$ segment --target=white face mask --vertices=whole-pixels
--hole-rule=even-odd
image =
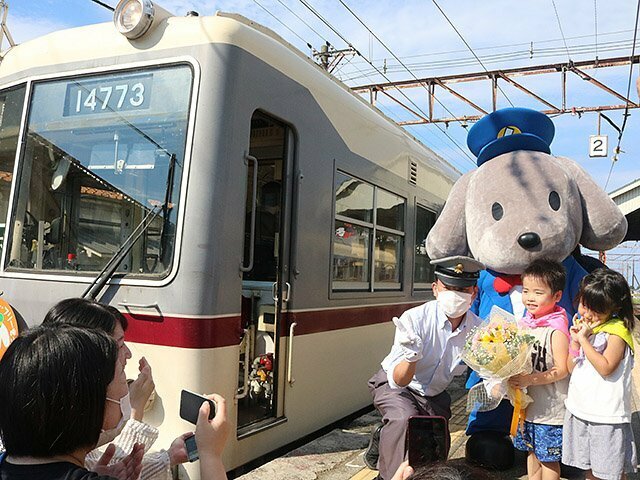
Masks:
[[[101,446],[112,441],[122,430],[127,421],[131,416],[131,408],[129,392],[119,400],[117,400],[107,397],[106,400],[120,405],[121,414],[121,418],[115,428],[107,430],[102,430],[98,442],[97,446]]]
[[[465,314],[469,309],[471,305],[473,296],[471,293],[449,290],[445,290],[438,293],[437,300],[442,309],[447,317],[452,318],[458,318]]]

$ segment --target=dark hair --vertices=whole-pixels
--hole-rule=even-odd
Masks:
[[[461,461],[452,460],[454,461],[441,462],[432,464],[416,469],[414,474],[409,477],[410,480],[490,480],[490,476],[486,471],[476,467],[468,465]]]
[[[522,280],[528,277],[539,279],[551,288],[552,293],[564,290],[566,281],[566,274],[563,265],[555,260],[541,258],[533,261],[526,267],[521,276]]]
[[[93,300],[81,298],[70,298],[61,301],[49,310],[46,315],[43,322],[44,324],[59,323],[71,324],[80,327],[96,328],[112,335],[115,329],[116,322],[120,322],[122,327],[125,332],[129,324],[123,314],[113,306],[102,304]]]
[[[624,277],[620,273],[610,269],[596,269],[581,280],[580,287],[576,300],[589,309],[601,314],[607,314],[618,317],[624,322],[625,326],[629,331],[633,330],[635,319],[633,312],[633,305],[629,286]]]
[[[67,325],[44,325],[24,332],[11,343],[0,362],[0,437],[9,455],[44,457],[67,454],[84,447],[91,449],[96,446],[103,423],[107,388],[113,379],[119,351],[114,340],[104,332]]]

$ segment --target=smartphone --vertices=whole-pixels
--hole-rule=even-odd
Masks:
[[[216,405],[214,401],[210,400],[203,396],[183,389],[181,393],[180,414],[181,418],[191,423],[196,424],[197,422],[199,410],[201,406],[204,402],[209,402],[210,408],[209,420],[213,419],[216,413]]]
[[[193,462],[199,459],[199,454],[197,448],[196,439],[195,434],[185,439],[185,444],[187,452],[187,455],[189,462]]]
[[[408,419],[408,423],[405,446],[408,454],[409,465],[415,469],[430,463],[447,460],[449,450],[449,436],[447,420],[443,417],[439,416],[413,416]]]

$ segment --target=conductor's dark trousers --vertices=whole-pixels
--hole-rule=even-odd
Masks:
[[[380,369],[368,382],[374,405],[382,416],[383,427],[380,433],[378,469],[380,477],[385,480],[390,480],[405,458],[405,441],[408,417],[418,415],[441,416],[449,420],[451,416],[451,399],[449,394],[445,391],[433,397],[426,397],[408,388],[393,389],[389,386],[386,372]]]

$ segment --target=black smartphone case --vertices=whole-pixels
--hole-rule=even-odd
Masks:
[[[408,419],[405,445],[408,455],[409,464],[414,468],[440,461],[444,461],[448,458],[450,437],[446,418],[439,416],[413,416]]]
[[[180,411],[180,417],[185,420],[195,425],[197,422],[199,410],[203,402],[207,401],[210,405],[210,411],[209,418],[210,420],[214,418],[216,411],[216,407],[215,402],[206,398],[201,395],[185,390],[182,390],[181,394]]]

